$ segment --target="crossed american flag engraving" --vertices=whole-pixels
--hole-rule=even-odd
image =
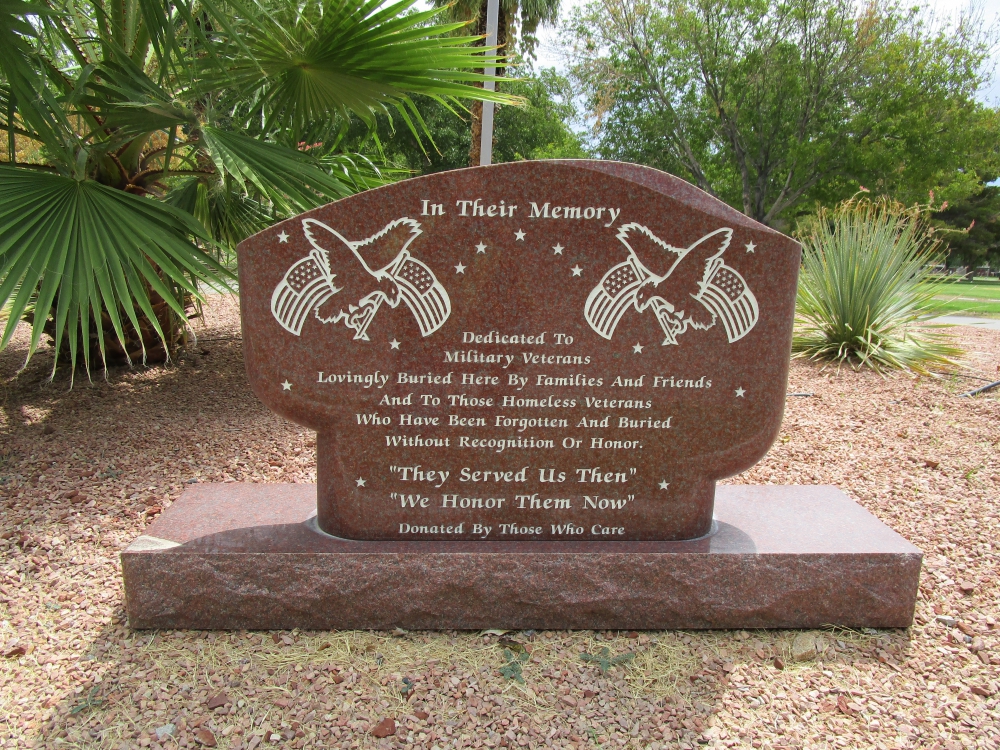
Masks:
[[[677,344],[677,337],[690,329],[707,330],[720,320],[731,344],[749,333],[759,318],[758,302],[743,277],[733,268],[725,264],[722,258],[732,240],[732,228],[722,228],[705,235],[686,248],[676,248],[663,241],[643,225],[632,223],[620,227],[617,237],[628,250],[628,258],[607,271],[599,284],[591,292],[585,305],[585,316],[593,331],[610,340],[619,322],[630,307],[641,313],[651,308],[665,335],[663,345]],[[661,276],[649,269],[666,265],[668,269]]]
[[[391,222],[376,234],[361,241],[349,241],[328,225],[315,219],[303,219],[303,231],[311,247],[309,254],[292,265],[274,290],[271,300],[271,312],[283,329],[299,336],[310,313],[323,323],[342,323],[353,331],[355,340],[368,340],[367,330],[383,303],[395,309],[402,300],[412,313],[423,336],[429,336],[442,326],[451,314],[451,298],[428,266],[411,254],[409,245],[422,234],[419,222],[405,217]]]

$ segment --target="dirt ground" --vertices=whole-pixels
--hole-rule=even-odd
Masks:
[[[969,355],[963,376],[938,379],[829,370],[802,361],[793,364],[789,392],[812,395],[789,397],[781,436],[763,462],[731,483],[836,484],[926,553],[914,627],[897,631],[541,632],[134,632],[125,625],[118,553],[192,481],[306,482],[314,479],[314,435],[272,415],[251,395],[244,376],[236,305],[225,298],[212,304],[198,344],[174,366],[146,371],[117,371],[68,391],[65,376],[47,382],[52,357],[43,352],[14,380],[26,350],[25,330],[0,358],[0,748],[132,748],[492,747],[665,748],[1000,748],[1000,633],[997,626],[1000,559],[1000,390],[970,400],[957,394],[1000,376],[1000,332],[955,328]],[[793,658],[795,638],[819,647],[818,656],[799,662]]]

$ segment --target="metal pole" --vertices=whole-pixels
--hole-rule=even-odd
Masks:
[[[491,165],[492,159],[494,114],[494,101],[484,101],[482,108],[482,119],[480,161],[481,166]],[[498,30],[499,0],[488,0],[486,28],[487,35],[486,42],[487,48],[493,47],[497,44]],[[495,66],[484,67],[484,75],[491,76],[495,75],[496,70]],[[495,81],[488,81],[483,84],[486,90],[495,91]],[[487,53],[491,55],[496,53],[492,51]]]

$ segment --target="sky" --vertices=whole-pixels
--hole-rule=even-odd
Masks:
[[[539,45],[537,51],[537,66],[542,67],[554,67],[562,70],[565,66],[558,47],[558,29],[542,28],[539,32]],[[930,0],[925,4],[934,11],[935,17],[943,20],[956,18],[960,12],[970,10],[970,0]],[[1000,0],[978,0],[976,5],[982,12],[984,23],[995,24],[1000,20]],[[994,75],[994,80],[989,85],[979,92],[979,97],[983,102],[993,106],[1000,106],[1000,76]],[[562,17],[566,18],[572,8],[584,4],[586,0],[562,0],[561,11]],[[995,49],[993,60],[994,65],[1000,62],[1000,49]]]

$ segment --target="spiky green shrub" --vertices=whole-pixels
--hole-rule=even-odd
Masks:
[[[876,370],[905,369],[926,373],[932,367],[951,367],[961,351],[941,328],[928,325],[929,320],[942,312],[930,282],[932,266],[940,260],[941,240],[933,234],[919,207],[908,208],[887,198],[873,199],[866,198],[848,200],[833,209],[821,209],[802,226],[798,235],[803,247],[803,264],[799,281],[793,351],[800,356],[870,367]]]

